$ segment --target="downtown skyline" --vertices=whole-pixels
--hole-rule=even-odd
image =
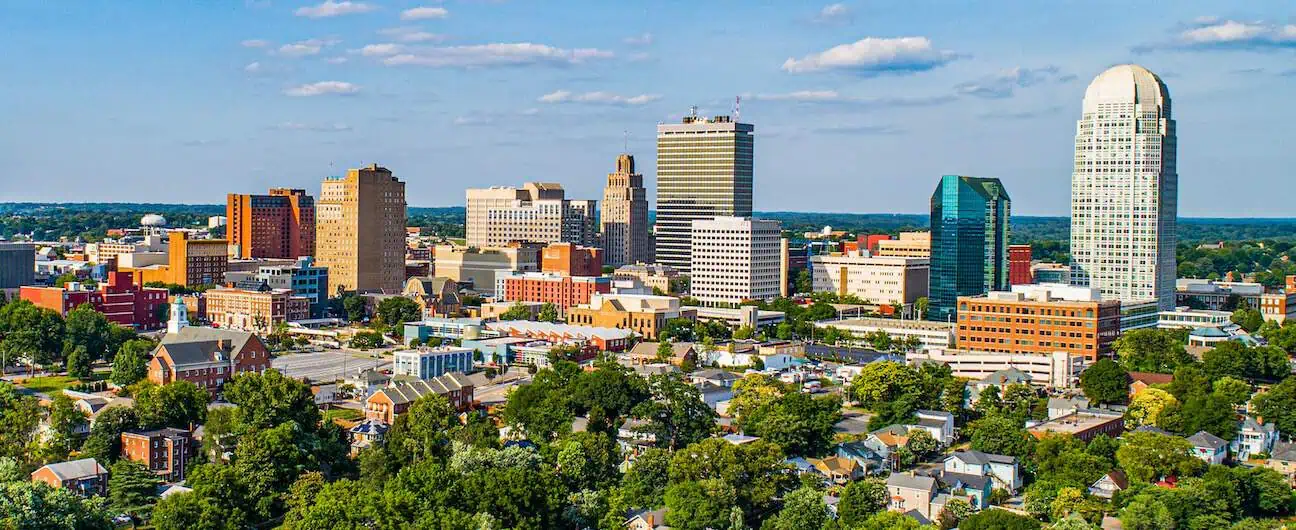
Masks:
[[[979,9],[944,5],[937,15],[915,17],[926,9],[863,3],[748,7],[735,4],[636,6],[534,3],[274,2],[220,8],[180,5],[67,7],[20,1],[0,8],[0,40],[19,52],[0,59],[0,66],[29,81],[0,88],[3,114],[24,125],[0,131],[0,155],[9,169],[0,186],[0,201],[127,201],[217,203],[226,191],[256,191],[272,184],[313,189],[321,177],[377,161],[408,181],[412,206],[461,206],[464,189],[529,181],[560,181],[573,199],[600,198],[608,161],[625,147],[637,158],[651,199],[657,190],[653,131],[658,122],[674,123],[695,104],[703,115],[731,114],[734,95],[743,96],[741,121],[756,125],[754,207],[756,211],[923,212],[933,182],[949,173],[1000,178],[1013,193],[1015,214],[1067,216],[1073,141],[1086,81],[1112,64],[1135,61],[1161,74],[1171,89],[1180,133],[1180,214],[1186,216],[1288,216],[1279,195],[1219,193],[1220,181],[1235,190],[1281,185],[1292,163],[1278,133],[1296,117],[1294,105],[1282,99],[1296,80],[1290,61],[1296,42],[1290,11],[1275,2],[1228,8],[1202,3],[1129,7],[1119,20],[1103,8],[1001,2]],[[1102,23],[1080,26],[1071,22],[1083,13]],[[24,175],[39,175],[46,185],[26,187]],[[1008,27],[977,23],[1013,19]]]

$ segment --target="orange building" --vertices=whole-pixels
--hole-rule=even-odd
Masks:
[[[280,258],[295,259],[302,256],[310,256],[315,254],[315,212],[314,199],[302,189],[271,188],[268,195],[227,194],[227,234],[233,257],[242,258]]]
[[[541,270],[568,276],[602,276],[602,252],[600,248],[579,246],[571,243],[552,243],[545,247],[542,252]]]
[[[1025,353],[1051,354],[1059,351],[1086,357],[1091,362],[1111,353],[1111,344],[1120,333],[1120,301],[1074,301],[1051,298],[1047,290],[1039,290],[1036,294],[995,292],[983,297],[958,297],[957,344],[960,349],[984,352],[1020,354]]]
[[[570,324],[606,328],[628,329],[642,336],[647,340],[656,340],[659,332],[665,328],[667,321],[677,318],[696,319],[696,311],[691,308],[682,308],[679,298],[667,296],[639,295],[600,295],[593,296],[589,304],[572,307],[568,310],[567,322]]]
[[[217,285],[223,282],[225,273],[228,267],[228,240],[193,240],[188,238],[188,233],[181,231],[171,231],[169,235],[169,263],[171,283],[185,286],[208,285]]]

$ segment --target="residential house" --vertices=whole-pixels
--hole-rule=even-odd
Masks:
[[[1193,445],[1193,455],[1209,464],[1214,465],[1222,464],[1227,456],[1229,444],[1228,442],[1206,431],[1200,431],[1186,439]]]
[[[707,381],[695,382],[694,386],[698,388],[700,396],[705,403],[719,414],[726,414],[729,401],[733,399],[734,395],[732,388],[717,385]]]
[[[732,445],[743,445],[754,442],[760,439],[759,437],[751,436],[735,433],[729,433],[721,438]]]
[[[892,425],[870,432],[863,443],[881,457],[885,463],[884,468],[893,471],[897,470],[899,466],[898,456],[896,450],[907,445],[908,439],[909,427],[901,425]]]
[[[186,326],[166,334],[153,353],[148,370],[148,379],[155,384],[161,385],[180,380],[189,381],[208,391],[213,397],[217,395],[224,383],[238,373],[251,372],[262,372],[271,366],[270,354],[262,341],[254,333],[212,328]]]
[[[1154,385],[1167,384],[1173,381],[1173,375],[1167,374],[1144,372],[1129,372],[1128,375],[1130,379],[1129,394],[1131,398],[1140,391]]]
[[[759,343],[753,342],[735,341],[730,343],[718,346],[714,351],[704,352],[704,364],[730,368],[755,367],[777,371],[799,364],[804,358],[804,344],[798,342],[778,341]]]
[[[1123,491],[1129,487],[1128,479],[1123,471],[1119,470],[1113,470],[1097,480],[1088,489],[1089,494],[1093,496],[1105,499],[1111,499],[1116,492]]]
[[[330,404],[338,401],[338,384],[327,384],[325,385],[312,385],[311,390],[315,405],[320,406]]]
[[[1048,401],[1048,418],[1050,420],[1073,414],[1090,407],[1090,401],[1080,395],[1075,397],[1050,397]]]
[[[628,530],[648,530],[667,529],[670,527],[665,526],[665,517],[666,511],[665,508],[656,510],[635,510],[629,513],[627,518],[622,526]]]
[[[742,377],[732,372],[715,368],[696,371],[689,375],[689,379],[695,384],[703,383],[707,383],[725,388],[732,388],[734,383]]]
[[[912,428],[922,429],[928,431],[932,436],[936,440],[944,446],[948,446],[955,441],[954,430],[954,419],[952,414],[943,411],[923,410],[916,410],[915,415],[918,420],[916,424],[908,425]]]
[[[1240,423],[1237,435],[1230,445],[1230,449],[1236,461],[1245,461],[1260,453],[1270,454],[1279,436],[1279,431],[1274,423],[1264,423],[1263,419],[1259,419],[1248,416],[1244,416]]]
[[[378,390],[365,400],[365,414],[367,419],[382,421],[389,424],[393,423],[396,416],[404,413],[414,401],[425,396],[440,395],[447,398],[452,408],[461,412],[468,410],[473,405],[474,384],[463,373],[453,372],[431,379],[414,381]]]
[[[43,482],[56,489],[60,488],[69,490],[84,496],[95,495],[105,496],[107,492],[109,471],[92,458],[48,464],[31,473],[32,482]]]
[[[457,315],[461,308],[461,301],[458,295],[458,283],[446,277],[412,277],[407,280],[402,294],[416,302],[425,317],[451,317]]]
[[[955,497],[965,497],[974,508],[979,510],[987,508],[994,484],[991,477],[947,471],[941,471],[940,481],[951,493]],[[932,516],[939,515],[939,511],[933,510]]]
[[[931,514],[931,503],[938,490],[936,479],[927,476],[917,475],[912,472],[894,473],[889,476],[886,483],[889,495],[888,510],[899,512],[914,512],[929,521],[935,514]]]
[[[823,458],[807,458],[807,462],[832,483],[838,485],[844,485],[865,476],[865,468],[853,459],[836,456],[831,456]]]
[[[993,482],[994,487],[1003,489],[1015,494],[1023,486],[1023,479],[1020,470],[1019,462],[1016,457],[984,453],[979,451],[970,450],[955,452],[944,459],[943,468],[946,472],[974,475],[990,478]]]
[[[1296,484],[1296,442],[1276,442],[1272,451],[1271,456],[1266,465],[1270,468],[1281,473],[1288,478],[1289,483]]]
[[[992,373],[968,385],[967,389],[968,395],[965,401],[969,407],[975,404],[982,392],[989,388],[997,388],[1002,395],[1003,388],[1012,384],[1023,384],[1030,385],[1032,381],[1031,375],[1015,367],[1009,367]]]
[[[381,421],[375,420],[365,420],[348,429],[351,451],[352,456],[358,455],[363,449],[382,444],[391,425]]]
[[[838,457],[851,459],[860,465],[866,473],[880,472],[883,468],[885,464],[885,458],[872,448],[865,442],[846,442],[836,446],[835,453]]]
[[[636,364],[647,364],[661,362],[658,357],[659,342],[639,342],[624,356]],[[672,353],[668,363],[674,366],[682,366],[686,360],[690,360],[696,365],[698,361],[698,355],[696,349],[696,344],[689,342],[671,342]]]
[[[637,457],[656,445],[656,435],[646,430],[651,426],[649,421],[632,418],[626,420],[618,427],[617,442],[623,456],[623,461],[618,468],[624,473],[632,466]]]
[[[348,385],[355,389],[355,396],[362,400],[366,399],[379,390],[388,386],[391,380],[391,377],[375,369],[372,368],[359,371],[356,375],[344,380],[344,385]]]
[[[185,480],[189,461],[192,456],[194,447],[192,433],[187,429],[165,428],[148,431],[129,431],[121,433],[122,457],[146,466],[166,482],[179,482]]]

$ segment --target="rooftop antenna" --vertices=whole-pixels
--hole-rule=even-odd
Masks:
[[[740,112],[741,96],[735,96],[734,117],[734,122],[740,122]]]
[[[624,153],[628,153],[628,130],[623,130],[623,151]]]
[[[690,113],[692,117],[696,118],[697,116],[697,111],[698,107],[696,105],[692,105],[691,107],[690,105]]]

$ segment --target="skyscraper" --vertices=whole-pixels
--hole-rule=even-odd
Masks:
[[[466,245],[479,248],[502,247],[512,242],[553,243],[566,242],[587,246],[598,246],[595,216],[597,200],[568,200],[561,185],[556,183],[527,182],[520,188],[500,186],[466,190]]]
[[[404,279],[405,231],[406,212],[405,183],[394,177],[389,169],[373,164],[364,168],[348,170],[346,177],[329,177],[322,182],[320,198],[316,208],[317,223],[316,260],[318,265],[329,269],[328,294],[333,295],[341,290],[350,291],[397,293],[401,291]]]
[[[604,264],[614,266],[652,261],[653,257],[649,242],[648,203],[642,175],[635,172],[634,156],[622,153],[617,159],[615,172],[608,175],[600,215]]]
[[[1169,92],[1162,79],[1138,65],[1118,65],[1099,74],[1087,87],[1077,128],[1072,186],[1071,250],[1072,284],[1098,288],[1103,297],[1128,302],[1156,300],[1162,310],[1173,309],[1176,272],[1176,232],[1177,200],[1176,133]]]
[[[993,290],[1006,290],[1009,284],[1008,243],[1011,200],[999,179],[945,175],[931,197],[931,252],[928,320],[953,321],[959,296],[979,296]]]
[[[301,189],[274,188],[269,190],[269,195],[227,194],[227,238],[231,247],[230,256],[238,258],[280,258],[295,259],[299,257],[313,255],[315,251],[315,210],[313,198]]]
[[[770,299],[780,295],[781,269],[781,223],[777,221],[725,216],[693,221],[691,227],[693,266],[690,293],[703,304],[710,306],[736,306],[745,301]]]
[[[752,211],[754,126],[736,122],[726,115],[708,119],[693,114],[684,117],[681,124],[659,124],[657,139],[657,180],[656,261],[687,275],[690,271],[692,221],[709,219],[719,216],[751,217]]]

